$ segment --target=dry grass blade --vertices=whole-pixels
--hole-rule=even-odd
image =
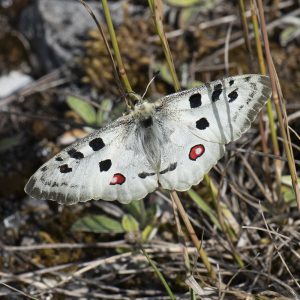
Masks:
[[[110,13],[108,2],[106,0],[102,0],[102,5],[104,13],[108,28],[113,48],[117,63],[118,73],[126,90],[129,95],[133,92],[127,76],[125,68],[122,59],[115,32],[112,20]]]
[[[202,246],[188,217],[176,192],[175,191],[171,191],[170,193],[173,201],[175,202],[179,212],[187,229],[192,240],[198,251],[200,256],[212,279],[217,279],[216,274],[212,266],[209,261],[206,253],[202,247]]]
[[[289,138],[289,134],[287,132],[288,129],[283,118],[282,110],[286,111],[283,103],[283,99],[279,96],[278,91],[278,87],[279,83],[277,79],[278,77],[275,70],[271,55],[265,21],[263,5],[262,0],[257,0],[261,24],[261,29],[265,47],[268,66],[269,71],[272,85],[272,96],[276,110],[281,132],[284,142],[284,146],[288,161],[288,164],[290,172],[293,187],[295,192],[298,208],[300,212],[300,190],[298,184],[297,171],[296,173],[295,163],[293,155],[293,151],[291,147],[291,142]],[[286,115],[286,112],[283,113]]]
[[[173,60],[169,46],[169,45],[164,32],[162,20],[163,10],[163,5],[161,1],[159,0],[148,0],[148,2],[152,11],[155,22],[157,33],[160,39],[167,62],[172,78],[174,86],[176,91],[180,91],[180,84],[178,79],[176,73]]]
[[[253,58],[251,45],[249,37],[249,30],[248,26],[246,13],[245,4],[244,0],[239,0],[239,8],[242,24],[244,38],[246,47],[248,52],[250,56],[250,61],[252,61],[252,56]]]
[[[156,27],[163,49],[170,73],[172,77],[174,87],[176,91],[180,91],[180,84],[176,73],[172,56],[167,39],[164,32],[162,20],[162,9],[163,5],[161,0],[148,0],[149,5],[153,15]],[[211,278],[216,279],[216,275],[212,267],[204,250],[201,246],[200,242],[192,226],[186,213],[176,192],[177,191],[171,191],[170,193],[173,201],[175,201],[176,205],[183,220],[188,230],[190,236],[194,244],[198,250],[199,254],[211,277]],[[213,189],[212,186],[213,184],[207,175],[205,175],[206,181],[209,181],[212,193],[212,197],[214,197]]]
[[[24,296],[26,298],[35,300],[39,300],[39,299],[28,294],[23,292],[22,290],[17,289],[12,286],[0,281],[0,284],[13,291],[20,295]],[[3,293],[2,296],[4,296]]]
[[[79,0],[83,5],[94,21],[100,33],[103,40],[109,56],[111,62],[112,68],[116,83],[122,96],[123,96],[126,102],[127,106],[128,106],[128,101],[127,103],[126,95],[122,86],[118,70],[116,65],[114,59],[112,52],[111,52],[109,44],[106,38],[103,30],[101,25],[98,21],[95,15],[89,6],[85,1],[81,0]]]
[[[255,8],[254,4],[254,0],[250,1],[251,10],[251,14],[253,29],[255,36],[255,41],[258,59],[261,74],[266,75],[266,69],[263,55],[261,42],[259,34],[259,29],[257,17]],[[263,152],[268,155],[269,151],[267,141],[267,137],[264,123],[263,118],[263,111],[259,115],[259,127]],[[269,159],[266,154],[264,158],[264,164],[265,176],[267,184],[270,189],[272,184],[270,174],[271,174],[270,167],[270,163]],[[270,100],[268,100],[268,110],[270,126],[273,130],[274,120],[272,112]],[[277,182],[280,182],[277,175]],[[273,140],[277,140],[272,136]],[[272,131],[272,134],[275,132],[277,131]],[[277,164],[276,167],[280,167]],[[278,142],[277,145],[278,147]]]

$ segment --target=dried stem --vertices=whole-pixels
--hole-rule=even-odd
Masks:
[[[158,34],[161,42],[168,66],[173,82],[175,90],[178,91],[180,90],[180,85],[175,69],[174,64],[168,42],[165,35],[163,27],[162,18],[162,4],[161,0],[148,0],[149,6],[151,10],[156,28]],[[198,250],[199,254],[211,277],[216,280],[217,278],[215,273],[211,265],[208,260],[206,253],[201,246],[200,242],[191,224],[179,198],[176,191],[171,191],[171,198],[175,202],[180,214],[186,226],[190,236],[194,244]],[[205,178],[208,179],[208,175],[205,175]],[[212,197],[216,196],[212,192]],[[211,181],[211,185],[213,184]]]
[[[113,67],[113,72],[116,82],[117,85],[120,92],[124,98],[126,102],[127,106],[128,105],[127,101],[122,84],[121,83],[120,76],[111,51],[110,47],[106,38],[103,30],[101,24],[100,24],[92,10],[86,2],[82,0],[79,0],[83,5],[94,21],[100,33],[103,40],[110,59],[111,63]]]
[[[114,52],[114,54],[116,58],[118,70],[118,73],[126,90],[129,95],[133,92],[127,76],[126,72],[121,56],[116,36],[115,32],[110,13],[109,6],[107,2],[107,0],[102,0],[102,5],[104,13],[110,36],[112,45]]]
[[[266,75],[266,69],[260,37],[257,17],[254,2],[254,0],[251,0],[250,3],[251,7],[251,11],[252,23],[254,31],[256,48],[258,59],[259,67],[261,74]],[[272,107],[271,100],[270,102],[270,98],[267,103],[267,112],[268,116],[272,142],[274,150],[274,155],[280,156],[279,144],[278,143],[276,128]],[[262,145],[263,152],[267,155],[269,152],[267,144],[265,130],[262,118],[262,113],[260,113],[259,118],[260,123],[259,123]],[[281,184],[281,162],[276,161],[274,162],[275,168],[275,175],[277,186],[277,192],[281,193],[279,188]],[[269,160],[267,156],[265,156],[264,161],[266,179],[269,187],[271,187],[270,170],[270,164]],[[278,194],[276,198],[281,199],[280,194]]]
[[[200,256],[202,260],[212,279],[217,280],[217,277],[215,272],[213,268],[208,259],[208,257],[201,244],[188,217],[182,204],[176,192],[172,191],[170,192],[172,200],[173,201],[175,202],[179,212],[185,225],[194,244],[197,249]]]
[[[180,84],[177,76],[176,73],[173,60],[169,46],[169,45],[164,32],[162,20],[162,4],[161,0],[148,0],[149,5],[152,13],[156,28],[156,30],[161,42],[165,56],[172,78],[175,90],[178,91],[180,90]]]
[[[172,197],[172,204],[174,215],[176,226],[179,242],[182,246],[183,250],[184,262],[185,265],[187,278],[191,275],[191,269],[190,262],[189,258],[186,244],[183,231],[181,227],[180,220],[178,216],[178,210],[175,202]]]
[[[247,22],[246,12],[244,0],[239,0],[239,7],[242,24],[244,38],[246,47],[248,52],[250,56],[250,60],[252,61],[252,52],[250,40],[249,35],[248,23]]]
[[[265,20],[264,14],[264,10],[262,0],[257,0],[260,19],[261,26],[261,30],[264,42],[268,67],[270,75],[272,86],[272,96],[274,103],[279,123],[280,128],[284,143],[283,142],[288,162],[292,184],[294,189],[298,207],[299,212],[300,210],[300,193],[297,176],[294,158],[288,131],[287,120],[284,120],[283,115],[286,115],[285,107],[281,97],[279,97],[278,90],[281,90],[279,82],[277,79],[277,74],[273,62],[270,50]]]

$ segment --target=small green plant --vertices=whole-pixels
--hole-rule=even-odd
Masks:
[[[104,215],[94,215],[86,216],[77,220],[72,226],[72,231],[78,231],[99,233],[106,234],[117,234],[121,233],[128,234],[134,234],[134,236],[138,238],[139,241],[146,241],[152,238],[155,234],[157,230],[158,224],[157,220],[159,216],[156,203],[151,204],[145,210],[143,200],[136,200],[127,205],[121,205],[124,213],[121,218],[114,218],[108,217]]]
[[[100,105],[98,109],[97,109],[90,103],[84,100],[74,96],[68,96],[66,100],[67,103],[70,108],[79,115],[84,122],[88,125],[100,125],[104,123],[104,122],[108,120],[108,115],[112,108],[112,102],[110,99],[106,99],[102,100]]]

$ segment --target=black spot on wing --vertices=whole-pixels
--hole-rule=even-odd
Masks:
[[[190,105],[191,108],[195,108],[200,107],[202,103],[201,99],[201,95],[200,93],[196,93],[192,95],[191,95],[189,99]]]
[[[160,174],[164,174],[168,172],[173,171],[175,170],[177,166],[177,162],[173,163],[171,163],[167,168],[159,172]]]
[[[143,173],[139,173],[138,176],[143,179],[144,179],[149,176],[154,176],[155,174],[156,173],[152,173],[142,172]]]
[[[247,98],[246,103],[248,106],[249,104],[249,103],[254,99],[250,97],[251,98]]]
[[[171,171],[175,170],[177,166],[177,162],[170,164],[169,169],[169,171]]]
[[[112,164],[111,160],[109,159],[105,160],[104,160],[100,162],[99,163],[100,172],[107,171],[111,168]]]
[[[96,138],[94,139],[89,142],[89,146],[94,150],[92,151],[98,151],[102,149],[105,145],[102,139],[100,138]]]
[[[40,170],[43,172],[44,172],[49,168],[47,166],[43,166]]]
[[[251,82],[250,85],[252,90],[253,89],[255,91],[257,91],[258,90],[257,85],[255,82]]]
[[[212,95],[212,101],[215,102],[221,99],[219,98],[222,92],[222,84],[217,84],[218,85],[214,86],[214,89]]]
[[[72,168],[71,168],[66,164],[62,165],[59,167],[61,173],[68,173],[72,171]]]
[[[249,95],[250,98],[253,98],[255,96],[256,92],[257,91],[252,91]]]
[[[147,128],[153,125],[153,118],[151,117],[149,117],[141,121],[141,125],[145,128]]]
[[[80,152],[76,150],[73,148],[71,148],[71,149],[67,151],[68,155],[72,158],[76,159],[80,159],[84,158],[84,155]]]
[[[209,123],[206,118],[201,118],[197,121],[196,122],[196,128],[200,130],[203,130],[207,128],[208,126],[209,128]]]
[[[229,82],[229,84],[231,87],[234,83],[234,80],[232,78]]]
[[[229,100],[228,102],[230,103],[236,100],[238,97],[237,89],[233,91],[228,94]]]
[[[164,174],[168,172],[169,171],[169,167],[165,169],[160,172],[160,174]]]
[[[54,159],[57,161],[63,161],[63,159],[59,156],[58,156]]]
[[[249,82],[251,78],[251,76],[248,76],[244,78],[244,80],[245,82]]]
[[[46,186],[51,186],[52,184],[53,183],[49,180],[47,181],[45,181],[44,184]]]

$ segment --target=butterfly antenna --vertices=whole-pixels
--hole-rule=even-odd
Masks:
[[[151,84],[159,74],[161,72],[157,71],[156,71],[153,76],[152,78],[148,84],[144,93],[142,96],[142,99],[144,99],[145,95],[146,95],[149,88]]]

